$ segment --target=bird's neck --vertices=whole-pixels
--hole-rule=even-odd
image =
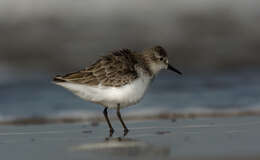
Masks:
[[[140,73],[145,74],[150,77],[153,78],[155,75],[152,71],[149,64],[149,61],[145,55],[141,53],[136,53],[135,56],[137,63],[136,68],[137,66],[137,71],[138,69]]]

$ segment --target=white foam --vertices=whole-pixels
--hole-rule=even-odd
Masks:
[[[52,113],[49,117],[48,115],[49,118],[54,118],[58,119],[63,118],[89,118],[96,117],[100,114],[97,112],[90,111],[84,110],[72,110],[68,111],[63,111],[53,114]]]

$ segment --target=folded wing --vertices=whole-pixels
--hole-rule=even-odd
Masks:
[[[113,52],[107,56],[101,57],[98,61],[87,68],[79,71],[77,72],[71,73],[64,76],[57,76],[54,78],[54,82],[68,82],[81,84],[85,84],[91,86],[97,86],[99,85],[111,87],[120,87],[132,82],[132,81],[136,79],[138,75],[135,69],[135,66],[137,63],[133,54],[129,49],[122,49]]]

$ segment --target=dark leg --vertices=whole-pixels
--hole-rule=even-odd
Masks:
[[[126,136],[129,131],[126,126],[123,120],[122,119],[120,112],[120,104],[118,104],[117,109],[117,115],[121,123],[124,128],[124,136]]]
[[[107,106],[103,111],[103,113],[105,117],[107,123],[110,129],[110,137],[113,135],[114,131],[113,127],[112,126],[108,117],[108,115],[107,108],[108,110]]]

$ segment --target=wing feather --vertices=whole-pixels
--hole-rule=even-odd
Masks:
[[[95,86],[100,85],[114,87],[119,87],[127,84],[131,82],[136,79],[138,75],[135,69],[135,64],[136,66],[137,62],[133,53],[128,49],[122,49],[113,52],[106,56],[101,57],[99,60],[87,68],[79,71],[77,72],[71,73],[64,76],[59,76],[55,77],[54,81],[58,82],[62,81],[65,82],[69,82],[89,85],[90,86]]]

